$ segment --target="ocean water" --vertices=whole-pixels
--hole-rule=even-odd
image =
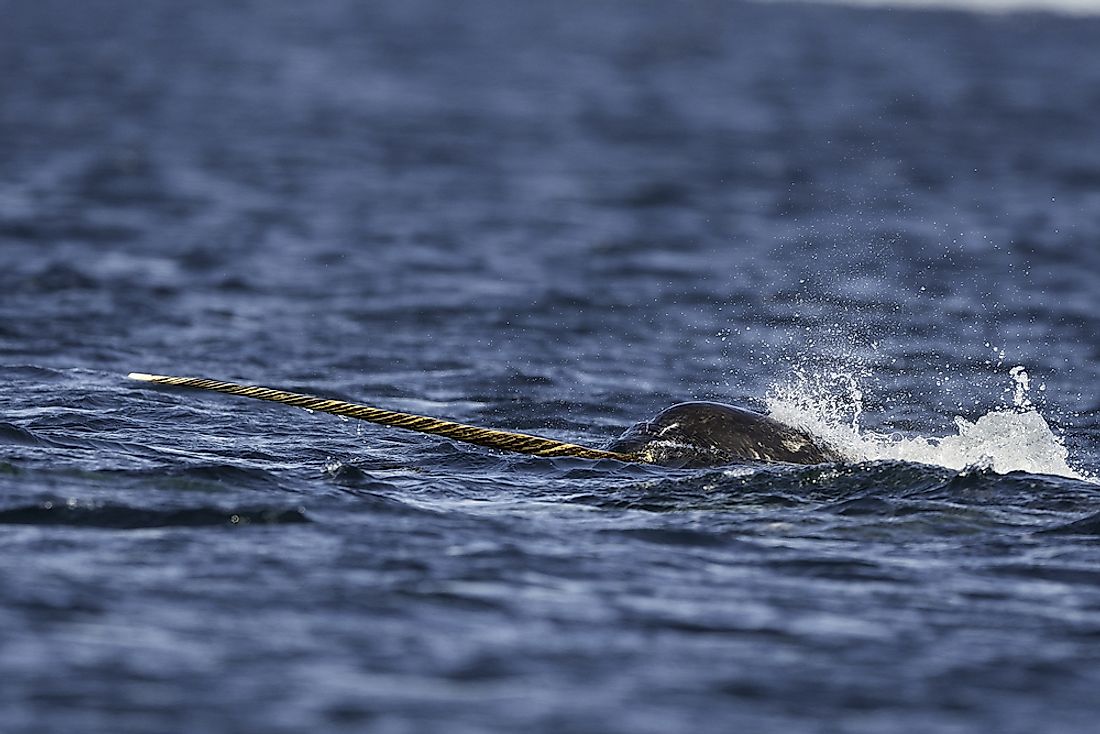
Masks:
[[[1100,17],[726,2],[313,2],[0,2],[0,643],[0,729],[4,732],[918,732],[1094,732],[1100,710],[1100,342]],[[204,376],[260,384],[597,446],[676,401],[708,398],[768,411],[827,439],[849,460],[816,467],[746,465],[697,470],[512,455],[262,402],[128,382],[128,371]]]

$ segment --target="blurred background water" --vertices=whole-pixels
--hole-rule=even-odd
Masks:
[[[0,1],[0,681],[0,729],[6,732],[507,731],[1093,732],[1100,679],[1099,423],[1100,19],[1092,15],[952,9],[729,2],[313,2],[69,3]],[[596,445],[679,399],[714,399],[762,409],[828,437],[850,460],[842,465],[689,471],[513,456],[263,403],[144,387],[123,378],[131,370],[235,379]]]

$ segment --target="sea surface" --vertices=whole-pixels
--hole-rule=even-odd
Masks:
[[[730,2],[286,1],[153,3],[0,0],[0,732],[30,733],[548,732],[1095,733],[1100,709],[1100,16]],[[264,402],[130,382],[128,371],[211,377],[286,389],[597,446],[676,401],[707,398],[750,407],[817,433],[848,460],[825,466],[745,465],[698,470],[514,455]]]

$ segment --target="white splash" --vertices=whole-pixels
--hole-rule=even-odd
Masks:
[[[1100,13],[1100,4],[1095,0],[812,0],[824,4],[858,5],[886,7],[901,7],[931,9],[957,9],[977,12],[1002,13],[1025,11],[1042,11],[1071,14],[1092,15]],[[790,0],[757,0],[765,2],[787,2]]]
[[[864,397],[860,384],[861,371],[838,370],[811,373],[803,369],[794,370],[790,381],[772,387],[766,398],[769,413],[779,421],[801,428],[820,437],[850,461],[901,460],[930,464],[960,470],[970,467],[987,468],[999,473],[1021,471],[1083,479],[1087,478],[1069,465],[1067,448],[1029,399],[1030,379],[1022,365],[1009,370],[1012,382],[1012,406],[992,410],[973,422],[956,416],[957,434],[940,437],[908,437],[863,430],[860,425]]]

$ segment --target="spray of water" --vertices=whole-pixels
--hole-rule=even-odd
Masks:
[[[1010,369],[1012,404],[991,411],[973,421],[955,417],[956,434],[939,437],[915,437],[864,430],[860,424],[864,411],[864,396],[860,381],[868,375],[863,369],[809,370],[797,367],[785,382],[773,386],[765,398],[771,415],[782,422],[799,427],[821,437],[850,461],[901,460],[931,464],[959,470],[975,466],[1001,473],[1020,471],[1085,479],[1083,475],[1069,465],[1067,449],[1028,397],[1032,382],[1023,366]]]

